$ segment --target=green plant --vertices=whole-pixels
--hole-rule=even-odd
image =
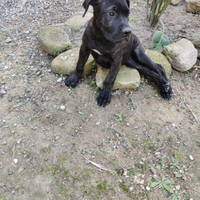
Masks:
[[[6,197],[3,195],[1,195],[0,198],[0,200],[6,200]]]
[[[172,195],[172,200],[181,200],[181,198],[178,194],[178,189],[177,191],[176,189]]]
[[[92,88],[96,83],[96,81],[92,80],[94,81],[90,81],[92,82],[89,84]]]
[[[152,0],[150,11],[150,15],[149,12],[149,0],[147,0],[147,18],[150,22],[151,26],[155,26],[166,9],[171,2],[171,0]]]
[[[166,190],[167,191],[172,194],[173,194],[173,189],[168,185],[172,185],[175,184],[174,180],[172,179],[168,179],[165,177],[163,175],[161,180],[160,180],[156,177],[154,175],[154,180],[156,180],[156,181],[151,182],[149,186],[151,187],[149,188],[153,188],[157,186],[161,189],[163,189],[166,194]]]
[[[135,139],[135,140],[132,144],[134,148],[137,148],[139,145],[138,139]]]
[[[118,117],[117,121],[123,121],[123,119],[128,115],[116,114],[118,113],[114,114]]]
[[[162,52],[162,51],[165,45],[166,46],[170,44],[169,38],[164,34],[165,28],[165,27],[162,21],[159,19],[160,24],[161,22],[162,28],[164,30],[160,31],[156,31],[153,36],[153,42],[152,40],[153,49],[156,51]]]
[[[148,153],[152,152],[152,150],[155,151],[156,150],[156,146],[155,146],[153,141],[151,140],[146,140],[144,144],[145,152]]]

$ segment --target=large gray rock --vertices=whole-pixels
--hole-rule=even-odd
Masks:
[[[81,12],[77,13],[65,22],[66,23],[57,24],[45,27],[40,33],[39,36],[39,40],[44,50],[49,54],[55,56],[59,55],[62,52],[71,48],[71,43],[70,38],[72,38],[73,32],[74,31],[79,31],[86,26],[89,20],[93,15],[92,14],[88,12],[83,19]]]
[[[166,73],[168,79],[170,77],[172,69],[171,65],[168,61],[166,57],[161,53],[157,51],[147,50],[145,52],[148,57],[154,62],[162,65]]]
[[[177,69],[179,71],[183,72],[189,70],[195,64],[197,60],[197,56],[198,52],[197,49],[195,49],[194,45],[189,40],[185,39],[181,39],[181,40],[175,43],[171,44],[167,46],[163,49],[163,53],[164,53],[171,64],[173,68]]]
[[[75,71],[77,63],[79,56],[79,48],[75,48],[70,50],[69,50],[61,54],[55,58],[52,62],[50,66],[52,72],[56,73],[57,74],[69,75],[74,71]],[[84,68],[84,71],[83,76],[85,76],[89,74],[92,70],[92,65],[93,61],[94,61],[92,56],[90,56]]]
[[[63,24],[58,24],[50,26],[45,27],[40,33],[39,36],[39,40],[41,44],[41,45],[46,52],[51,55],[56,56],[60,53],[68,49],[71,44],[69,35],[71,35],[71,30],[70,26],[65,23],[61,23]]]
[[[78,31],[82,28],[87,25],[89,20],[93,17],[93,14],[89,12],[84,16],[84,18],[82,17],[83,15],[84,14],[79,12],[77,13],[69,19],[66,22],[66,24],[70,25],[74,31]]]
[[[187,11],[196,13],[200,12],[200,0],[188,0],[187,3]]]
[[[198,32],[193,33],[190,37],[186,38],[191,41],[194,45],[195,47],[198,51],[198,56],[200,59],[200,33]],[[200,32],[200,29],[199,30]]]
[[[138,87],[139,87],[140,83],[140,76],[137,70],[129,68],[124,65],[121,67],[114,84],[113,90],[125,88],[134,89]],[[109,72],[109,69],[106,69],[98,65],[98,70],[96,76],[96,83],[98,87],[103,88],[103,83]]]
[[[172,0],[171,3],[171,4],[175,6],[179,4],[181,1],[182,0]]]

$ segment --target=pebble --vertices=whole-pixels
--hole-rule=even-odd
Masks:
[[[176,188],[176,190],[180,190],[180,186],[178,185],[174,188]]]
[[[63,79],[61,76],[57,81],[57,83],[61,83]]]
[[[63,110],[65,110],[66,107],[63,105],[61,105],[60,109]]]
[[[66,109],[65,112],[69,114],[73,114],[73,110],[69,109]]]
[[[122,147],[127,147],[127,144],[125,143],[121,144],[124,146]]]
[[[15,159],[13,160],[16,165],[18,163],[18,159]]]
[[[150,191],[150,187],[148,185],[146,188],[147,191]]]
[[[133,187],[129,187],[129,190],[132,191],[133,191],[134,188]]]
[[[193,162],[194,159],[192,155],[189,156],[190,160],[192,160]]]
[[[100,122],[97,122],[96,125],[99,126],[100,124]]]
[[[152,167],[151,166],[150,171],[154,174],[156,174],[158,172]]]
[[[1,143],[3,144],[1,145],[6,145],[8,143],[5,141]]]

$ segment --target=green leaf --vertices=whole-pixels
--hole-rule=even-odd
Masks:
[[[162,52],[164,46],[166,46],[170,44],[170,42],[167,36],[161,31],[156,31],[154,34],[152,43],[153,45],[153,50],[157,51]]]
[[[159,185],[160,182],[151,182],[149,186],[152,188],[157,187],[155,186]]]
[[[172,179],[168,179],[163,182],[166,184],[171,184],[171,185],[175,184],[174,180]]]
[[[175,160],[175,159],[172,155],[171,159],[174,164]]]
[[[175,177],[179,178],[183,176],[181,174],[177,174],[176,173]]]
[[[163,186],[168,192],[173,193],[173,189],[168,186],[169,185],[163,184]]]

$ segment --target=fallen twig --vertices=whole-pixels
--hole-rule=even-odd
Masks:
[[[194,117],[198,124],[199,126],[200,124],[196,116],[191,109],[187,103],[186,104],[186,105]]]
[[[106,171],[111,172],[112,170],[105,168],[105,167],[94,162],[85,157],[84,158],[93,165],[102,170]]]

